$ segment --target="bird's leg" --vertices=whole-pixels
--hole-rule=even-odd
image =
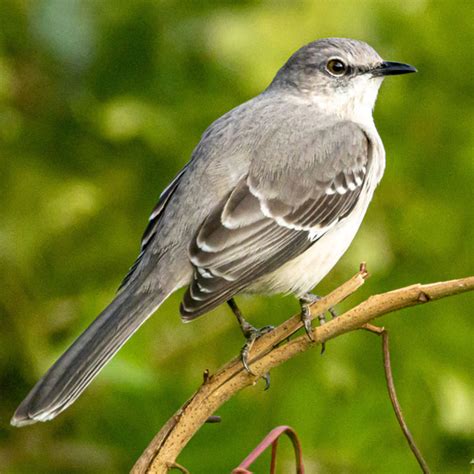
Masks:
[[[272,326],[267,326],[260,328],[256,328],[246,321],[233,298],[231,298],[227,303],[236,317],[243,334],[246,340],[246,342],[242,348],[240,354],[242,363],[245,369],[248,373],[253,374],[248,364],[248,355],[256,339],[269,332],[275,328]],[[270,384],[270,378],[268,373],[263,376],[264,380],[265,378],[266,386],[265,390],[269,388]]]
[[[232,311],[236,317],[242,332],[245,338],[248,340],[252,333],[256,331],[256,328],[246,321],[241,312],[234,299],[232,298],[227,302]]]
[[[311,314],[310,309],[310,305],[320,300],[321,298],[320,296],[310,293],[304,293],[299,299],[301,307],[301,317],[306,333],[311,341],[314,342],[314,338],[312,334]],[[326,324],[326,318],[324,313],[317,315],[320,325]],[[337,317],[337,313],[333,307],[327,309],[333,318]],[[322,354],[325,350],[325,345],[323,342],[321,350]]]

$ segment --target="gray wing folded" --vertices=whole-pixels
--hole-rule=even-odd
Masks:
[[[185,295],[181,307],[182,319],[190,320],[210,310],[244,289],[254,280],[277,269],[286,262],[301,254],[338,222],[349,214],[357,202],[364,184],[370,164],[369,142],[363,131],[354,123],[344,122],[315,132],[307,141],[290,142],[280,143],[278,135],[274,135],[256,151],[249,171],[223,201],[218,204],[203,223],[195,236],[189,249],[191,261],[194,267],[194,278]],[[281,150],[287,150],[284,157]]]

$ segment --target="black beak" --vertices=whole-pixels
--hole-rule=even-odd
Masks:
[[[408,64],[401,63],[395,62],[385,61],[371,71],[374,76],[381,76],[398,75],[417,72],[416,68]]]

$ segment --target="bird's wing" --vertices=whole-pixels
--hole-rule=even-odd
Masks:
[[[135,261],[128,271],[120,285],[119,290],[125,287],[135,273],[135,271],[139,265],[146,250],[156,233],[159,221],[169,201],[177,189],[181,179],[187,169],[186,165],[165,189],[161,194],[158,201],[153,210],[149,218],[148,224],[142,236],[140,252]]]
[[[342,122],[327,128],[314,131],[309,139],[286,146],[287,156],[281,156],[282,145],[277,136],[273,136],[268,143],[263,143],[252,160],[248,174],[242,178],[231,192],[213,210],[200,227],[190,246],[190,259],[194,267],[194,278],[185,295],[181,307],[181,313],[184,320],[190,320],[210,310],[233,296],[261,276],[271,272],[302,253],[339,221],[348,215],[358,200],[370,167],[370,142],[361,128],[352,122]],[[267,154],[263,160],[261,153]]]

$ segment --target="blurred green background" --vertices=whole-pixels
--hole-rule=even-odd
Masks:
[[[361,260],[366,260],[373,278],[348,303],[355,303],[370,294],[418,282],[427,282],[466,276],[473,270],[473,70],[472,3],[443,1],[230,1],[0,0],[0,473],[127,472],[154,434],[200,384],[204,368],[213,371],[238,352],[243,340],[228,309],[223,307],[189,325],[182,325],[177,311],[181,293],[172,297],[105,369],[76,404],[52,422],[19,429],[8,426],[13,411],[39,377],[109,301],[138,251],[140,237],[158,195],[186,162],[206,126],[229,109],[262,91],[289,55],[303,44],[326,35],[352,37],[370,42],[384,58],[416,64],[419,74],[386,80],[374,114],[387,151],[387,171],[353,247],[318,289],[323,294],[353,274]],[[241,393],[221,408],[222,424],[204,426],[178,459],[194,473],[230,472],[271,429],[280,424],[291,424],[301,437],[308,473],[418,473],[416,464],[397,425],[385,389],[379,339],[359,331],[330,342],[323,357],[314,349],[272,372],[272,388],[264,393],[262,383]],[[414,436],[435,473],[468,473],[474,430],[472,295],[463,295],[389,316],[380,321],[390,330],[394,371],[398,394]],[[255,325],[277,324],[299,308],[293,298],[240,297],[239,302]],[[283,449],[280,472],[291,472],[291,450]],[[262,462],[255,472],[268,472]]]

